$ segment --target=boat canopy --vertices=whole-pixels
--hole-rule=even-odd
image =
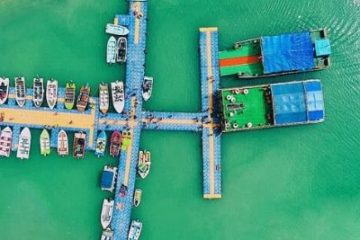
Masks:
[[[274,125],[286,125],[303,123],[316,122],[322,121],[324,118],[324,108],[323,95],[320,80],[310,80],[302,82],[287,83],[271,84],[271,92],[273,100]]]
[[[300,33],[285,34],[274,36],[268,36],[262,37],[261,45],[264,71],[265,74],[277,73],[281,72],[297,70],[302,70],[302,71],[311,69],[315,67],[314,57],[314,53],[313,44],[310,32],[302,32]]]
[[[101,178],[101,187],[104,188],[110,188],[112,187],[113,175],[114,175],[113,172],[108,171],[104,170]]]

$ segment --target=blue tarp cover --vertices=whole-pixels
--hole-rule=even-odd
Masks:
[[[262,52],[264,71],[265,74],[277,73],[280,72],[296,70],[307,70],[311,69],[315,67],[314,58],[314,52],[313,45],[311,37],[310,32],[303,32],[301,33],[286,34],[275,36],[268,36],[262,37]]]
[[[101,187],[104,188],[110,188],[112,187],[113,173],[108,171],[103,171],[102,177],[101,180]]]
[[[310,81],[289,83],[273,84],[271,86],[274,108],[274,125],[294,124],[299,123],[315,122],[323,120],[324,116],[324,108],[322,91],[320,81],[318,80],[308,80]]]

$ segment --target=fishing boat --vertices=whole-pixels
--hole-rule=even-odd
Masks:
[[[103,170],[101,178],[101,188],[104,192],[105,191],[113,192],[115,188],[116,179],[117,175],[117,167],[114,167],[106,165]]]
[[[12,136],[12,131],[10,127],[6,127],[1,131],[0,138],[0,156],[5,157],[9,157],[11,152]]]
[[[67,134],[64,130],[60,130],[58,134],[57,145],[57,149],[58,155],[63,156],[65,156],[69,154],[68,138]]]
[[[117,62],[121,63],[125,63],[126,62],[127,50],[127,41],[126,37],[120,37],[117,42]]]
[[[15,95],[16,101],[19,107],[23,107],[25,105],[26,99],[26,95],[25,78],[23,77],[16,77],[15,80],[15,91],[16,97]]]
[[[48,80],[47,82],[46,95],[47,103],[50,109],[53,109],[55,106],[57,102],[58,94],[57,95],[58,87],[58,82],[59,81],[51,79],[53,80]]]
[[[86,134],[82,132],[78,132],[74,134],[73,151],[73,156],[76,158],[83,158],[85,154],[86,146]]]
[[[82,86],[80,90],[80,93],[77,100],[77,107],[78,111],[83,112],[84,112],[87,106],[89,101],[90,88],[87,84],[86,86]]]
[[[108,228],[109,229],[104,230],[102,233],[101,240],[113,240],[113,232],[112,230]]]
[[[102,131],[98,134],[96,144],[95,154],[97,157],[101,157],[104,156],[106,148],[107,137],[105,131]]]
[[[26,128],[23,128],[19,136],[19,140],[17,150],[17,158],[23,159],[27,159],[29,158],[31,143],[31,133],[29,128],[25,127]]]
[[[116,111],[116,112],[120,113],[123,111],[125,103],[124,85],[122,81],[111,82],[112,98],[113,104]]]
[[[65,108],[69,110],[73,109],[75,101],[76,93],[76,86],[74,82],[72,81],[71,81],[66,84],[65,93],[65,97],[64,102]]]
[[[138,207],[140,205],[142,196],[142,190],[140,189],[136,189],[134,195],[133,203],[135,207]]]
[[[145,150],[146,151],[140,151],[139,154],[138,164],[137,169],[138,167],[138,173],[140,176],[140,177],[144,179],[148,174],[150,170],[151,164],[151,154],[150,152]]]
[[[0,105],[5,103],[6,102],[8,98],[9,88],[9,79],[7,78],[0,78]]]
[[[107,46],[107,56],[106,54],[107,63],[113,64],[111,63],[116,63],[117,47],[116,48],[117,43],[116,38],[112,36],[108,39]]]
[[[108,112],[109,106],[109,89],[108,84],[104,83],[103,83],[99,85],[99,108],[102,113],[105,114]]]
[[[142,94],[144,101],[148,101],[150,98],[152,94],[153,84],[153,78],[151,77],[146,77],[145,75],[142,87]]]
[[[114,205],[114,200],[106,199],[103,200],[103,201],[101,213],[101,224],[103,228],[103,229],[107,229],[109,226],[111,222],[112,218],[113,209]]]
[[[129,32],[128,28],[124,27],[126,26],[111,24],[110,23],[106,25],[106,33],[114,35],[123,36],[127,35]]]
[[[40,78],[38,77],[33,79],[33,102],[36,108],[42,107],[40,106],[42,105],[44,98],[44,91],[43,78]]]
[[[42,155],[46,156],[50,154],[50,136],[47,130],[45,129],[44,128],[40,136],[40,149],[41,155]]]
[[[325,69],[330,66],[330,57],[331,51],[330,42],[328,38],[326,29],[311,31],[306,31],[297,33],[283,34],[275,36],[266,36],[249,40],[241,41],[235,43],[233,49],[219,52],[220,76],[236,75],[240,78],[246,78],[267,77]]]
[[[131,223],[129,232],[128,236],[128,240],[138,240],[140,237],[142,229],[143,224],[141,224],[143,223],[137,220],[133,220]]]
[[[110,143],[110,155],[113,157],[118,157],[120,153],[121,148],[122,136],[120,132],[118,131],[114,131],[111,136]]]
[[[322,88],[320,80],[307,80],[305,81],[279,83],[273,84],[269,84],[247,87],[223,89],[219,91],[221,126],[223,132],[227,132],[248,130],[304,124],[316,123],[324,121],[325,114]]]

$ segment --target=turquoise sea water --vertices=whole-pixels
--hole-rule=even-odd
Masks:
[[[143,107],[150,110],[195,111],[200,110],[200,99],[198,41],[198,27],[218,25],[220,33],[220,50],[230,47],[233,42],[258,36],[295,31],[311,28],[328,27],[333,49],[332,67],[325,71],[268,79],[245,81],[228,78],[222,80],[222,86],[239,86],[272,82],[318,78],[323,80],[326,108],[326,120],[323,124],[222,135],[223,199],[214,201],[202,200],[202,187],[200,135],[195,133],[184,133],[143,131],[141,147],[151,150],[153,159],[152,171],[147,179],[138,181],[137,185],[143,189],[142,205],[132,213],[145,223],[141,239],[173,239],[318,240],[360,240],[360,110],[359,92],[360,88],[360,4],[359,0],[275,1],[264,0],[250,1],[150,0],[146,73],[155,77],[155,86],[152,99]],[[63,0],[0,0],[0,75],[12,77],[23,74],[28,80],[37,74],[58,79],[63,84],[73,78],[79,85],[88,82],[95,90],[98,83],[124,79],[124,66],[108,66],[105,62],[105,47],[108,36],[104,33],[104,25],[113,19],[114,14],[127,12],[127,1]],[[27,161],[20,161],[14,157],[0,160],[0,239],[60,239],[99,239],[101,231],[100,214],[102,199],[108,195],[100,190],[98,184],[102,165],[117,162],[108,156],[97,160],[90,151],[84,161],[57,157],[54,151],[50,157],[40,157],[37,141],[40,131],[32,130],[33,140],[31,158]]]

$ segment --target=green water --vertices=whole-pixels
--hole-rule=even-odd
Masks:
[[[156,77],[153,98],[143,107],[150,110],[198,111],[200,107],[198,28],[204,26],[218,26],[220,30],[220,49],[228,48],[233,42],[266,34],[274,34],[311,28],[328,27],[333,49],[332,67],[326,71],[271,79],[240,81],[229,78],[222,81],[222,86],[235,86],[297,79],[322,78],[326,103],[326,120],[324,124],[230,134],[223,135],[223,199],[215,201],[202,200],[202,187],[200,135],[195,133],[156,132],[144,131],[141,146],[152,151],[153,159],[152,171],[146,180],[136,182],[143,190],[142,205],[132,213],[144,222],[142,239],[175,239],[316,240],[360,240],[360,120],[360,79],[360,0],[320,0],[316,1],[304,0],[245,1],[235,0],[218,1],[182,0],[152,0],[149,4],[149,33],[148,37],[147,74]],[[95,88],[99,82],[124,79],[124,67],[108,66],[105,62],[105,48],[107,37],[104,32],[104,25],[112,20],[115,13],[124,13],[128,10],[126,1],[66,0],[0,0],[0,75],[10,76],[23,75],[30,79],[37,74],[58,79],[63,84],[71,78],[80,84],[88,82]],[[90,152],[84,160],[56,157],[54,152],[49,158],[40,157],[37,141],[40,131],[31,131],[34,135],[31,160],[21,161],[14,157],[0,160],[0,239],[23,240],[99,239],[101,231],[99,218],[102,199],[108,195],[98,188],[99,177],[103,164],[117,162],[109,157],[97,159]]]

